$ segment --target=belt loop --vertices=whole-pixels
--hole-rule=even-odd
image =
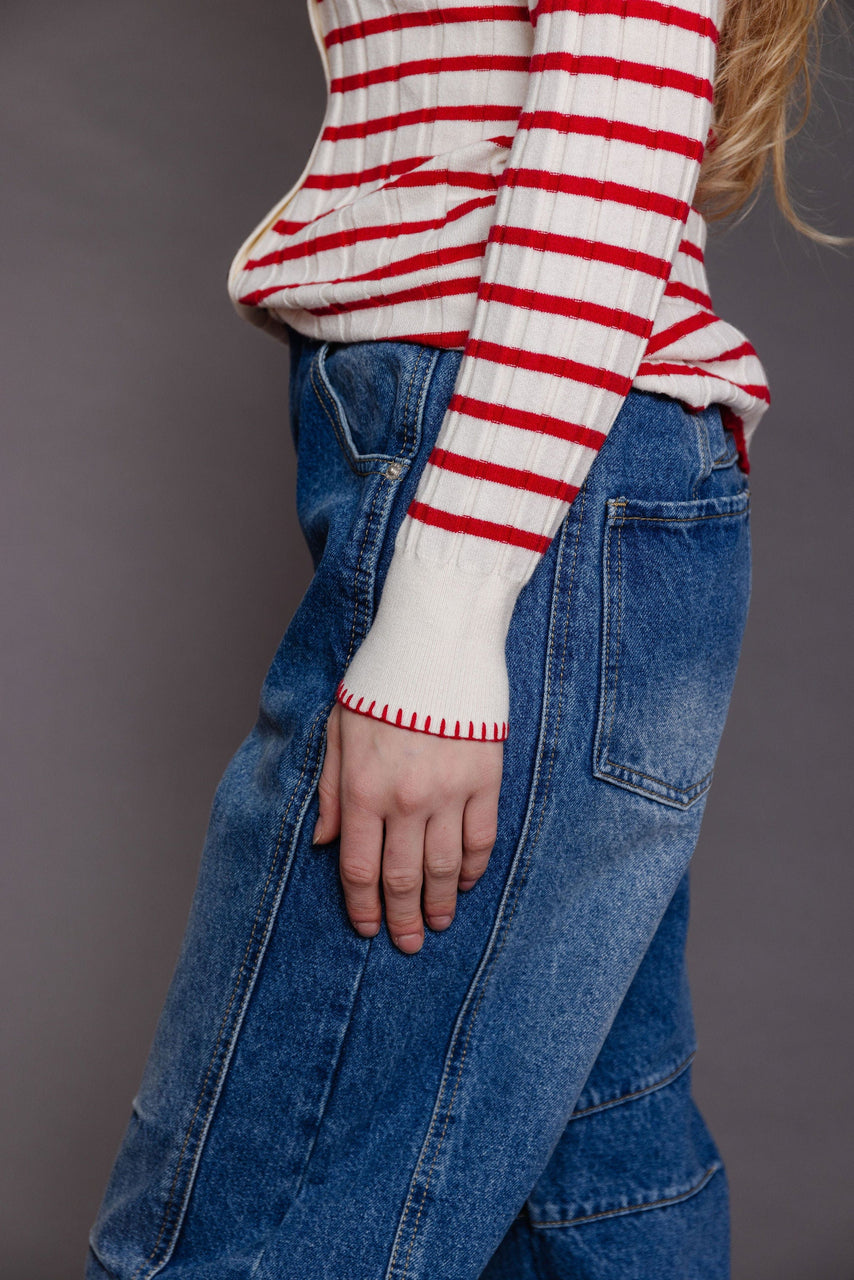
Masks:
[[[693,485],[691,491],[692,498],[696,497],[697,488],[710,477],[712,469],[712,459],[707,420],[708,409],[693,413],[695,425],[699,458],[700,472]]]

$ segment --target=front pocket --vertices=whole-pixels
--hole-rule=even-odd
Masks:
[[[389,342],[373,341],[342,343],[323,341],[311,364],[310,378],[316,397],[331,425],[343,456],[357,475],[383,471],[396,476],[416,452],[419,444],[420,418],[418,396],[406,394],[423,380],[416,377],[420,365],[427,365],[423,359],[416,360],[403,386],[401,380],[401,362],[385,358]]]
[[[689,808],[709,789],[734,683],[750,596],[749,488],[735,494],[688,501],[647,501],[624,497],[608,499],[603,552],[603,618],[598,716],[593,751],[593,775],[676,808]]]

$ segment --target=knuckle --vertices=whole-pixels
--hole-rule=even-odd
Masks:
[[[383,872],[383,885],[386,891],[393,896],[404,896],[415,892],[420,888],[421,880],[421,875],[408,869],[395,869]]]
[[[342,858],[340,862],[340,872],[341,878],[345,885],[356,889],[370,887],[377,883],[378,878],[376,869],[371,863],[355,858]]]
[[[460,864],[460,858],[447,855],[438,855],[427,858],[426,865],[428,872],[433,879],[455,879],[458,875]]]
[[[341,789],[342,799],[347,805],[358,809],[376,812],[380,806],[380,792],[370,775],[358,774],[348,776],[342,780]]]
[[[427,794],[422,785],[416,782],[401,781],[396,788],[394,795],[394,804],[399,813],[405,816],[414,816],[424,808],[427,800]]]
[[[397,772],[394,781],[394,801],[401,812],[415,813],[429,807],[442,792],[441,782],[432,771],[428,772],[421,766],[415,767],[407,761]]]
[[[475,857],[483,857],[488,856],[494,846],[498,832],[494,829],[478,829],[464,840],[464,852]]]

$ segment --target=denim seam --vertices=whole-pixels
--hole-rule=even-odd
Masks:
[[[622,529],[625,516],[624,511],[617,526],[618,538],[617,575],[618,593],[617,630],[614,663],[613,692],[608,733],[604,746],[605,759],[609,761],[609,750],[614,726],[616,706],[616,691],[618,682],[623,610]],[[611,542],[610,531],[606,530],[605,553],[605,599],[608,606],[608,616],[605,621],[610,622],[610,600],[611,578],[610,573],[611,551]],[[611,627],[607,625],[605,638],[606,644],[605,664],[606,692],[607,698],[610,675]],[[624,501],[621,505],[625,507]]]
[[[706,420],[704,415],[698,414],[694,416],[700,460],[701,472],[692,485],[691,492],[691,499],[695,498],[698,486],[709,478],[712,469],[711,448]]]
[[[158,1263],[153,1262],[168,1226],[178,1180],[184,1160],[184,1156],[220,1046],[230,1013],[238,992],[277,862],[287,818],[306,772],[316,727],[324,714],[322,710],[313,720],[308,734],[305,754],[300,772],[282,816],[272,859],[241,962],[227,1006],[222,1018],[206,1073],[182,1144],[157,1237],[150,1253],[134,1270],[130,1280],[135,1280],[148,1265],[153,1263],[152,1270],[148,1270],[146,1280],[150,1280],[165,1263],[174,1244],[183,1211],[183,1205],[175,1224],[176,1232],[166,1249],[166,1256]],[[219,1088],[230,1060],[239,1028],[236,1028],[221,1064],[209,1105],[209,1115],[196,1143],[196,1156],[200,1155],[212,1114],[219,1095]],[[264,925],[264,936],[268,937],[275,901]],[[250,978],[243,1005],[244,1010],[250,997],[252,986]],[[191,1191],[195,1174],[194,1168],[190,1175],[186,1195]],[[258,955],[254,968],[256,975],[263,955],[263,949]],[[286,874],[289,862],[282,868],[281,877]]]
[[[680,1203],[694,1196],[704,1188],[715,1174],[722,1168],[722,1161],[716,1160],[706,1168],[698,1182],[686,1190],[674,1195],[632,1205],[568,1219],[544,1220],[540,1221],[532,1220],[533,1230],[548,1230],[554,1228],[575,1226],[616,1216],[620,1216]]]
[[[653,1093],[673,1082],[689,1067],[696,1055],[696,1051],[692,1051],[686,1058],[664,1076],[647,1085],[604,1101],[579,1110],[574,1111],[570,1117],[571,1122]]]
[[[424,354],[423,350],[419,349],[417,357],[407,389],[403,412],[404,440],[403,444],[405,455],[409,457],[410,447],[417,446],[417,435],[414,429],[418,419],[418,414],[410,421],[413,428],[413,436],[410,446],[409,429],[410,425],[409,408],[413,385]],[[419,410],[422,406],[424,391],[427,384],[426,376],[422,381],[419,396]]]
[[[738,459],[738,451],[734,444],[732,446],[728,443],[724,451],[713,460],[712,465],[712,469],[721,469],[729,466]]]
[[[527,822],[508,880],[493,930],[478,972],[466,996],[452,1040],[432,1117],[413,1176],[400,1222],[387,1272],[387,1280],[393,1276],[403,1232],[421,1168],[435,1128],[448,1077],[452,1069],[454,1052],[462,1021],[479,982],[480,990],[472,1010],[453,1089],[448,1103],[444,1121],[422,1191],[421,1198],[399,1280],[406,1278],[432,1174],[439,1156],[461,1079],[476,1018],[493,970],[504,947],[538,839],[545,811],[555,754],[562,707],[559,698],[554,730],[536,830],[528,842],[528,851],[516,884],[512,908],[506,919],[502,918],[527,836]],[[558,688],[563,684],[572,591],[582,524],[586,489],[586,483],[580,492],[581,498],[565,615]],[[546,659],[546,678],[543,696],[543,726],[548,722],[554,628],[551,624]],[[532,811],[540,780],[542,755],[538,754],[532,786],[528,814]],[[552,594],[552,607],[554,611],[563,564],[563,555],[561,546]],[[495,941],[499,933],[504,934],[496,950]],[[568,525],[564,522],[561,536],[563,541]]]
[[[695,523],[708,520],[726,519],[743,517],[746,513],[746,506],[740,506],[732,510],[717,512],[705,515],[678,517],[680,516],[663,516],[659,517],[643,515],[630,516],[624,515],[620,517],[621,524],[631,521],[636,522],[673,524],[674,523]],[[746,489],[740,493],[749,493]]]
[[[285,1210],[280,1218],[276,1228],[277,1234],[292,1206],[302,1191],[324,1120],[326,1116],[336,1080],[340,1072],[344,1049],[351,1029],[354,1010],[357,1006],[374,939],[365,939],[363,962],[353,989],[349,1012],[341,1035],[335,1060],[330,1071],[326,1090],[310,1144],[291,1203]],[[256,1277],[267,1254],[270,1237],[276,1233],[268,1232],[266,1240],[252,1266],[248,1280],[252,1280]]]
[[[380,494],[387,495],[389,488],[389,481],[376,487],[367,517],[355,568],[353,589],[354,603],[350,634],[347,655],[344,662],[345,668],[353,656],[360,613],[364,612],[367,622],[369,609],[369,600],[363,599],[359,589],[359,581],[365,549],[370,534],[372,529],[376,538],[377,528],[374,522],[374,514]]]
[[[375,545],[380,539],[383,526],[382,522],[374,520],[374,512],[381,495],[387,503],[400,482],[400,477],[393,478],[383,475],[380,484],[375,490],[366,521],[364,533],[357,560],[353,585],[354,603],[353,618],[345,667],[353,656],[360,610],[364,612],[365,620],[364,632],[366,632],[373,598],[373,585],[376,567],[376,557],[371,556],[373,568],[367,575],[369,580],[363,593],[359,592],[359,581],[365,549],[369,535],[373,531]],[[418,397],[418,412],[413,422],[417,424],[423,410],[425,392],[430,379],[430,374],[436,363],[435,358],[423,377]],[[412,387],[424,353],[419,351],[407,389],[404,411],[404,420],[408,414]]]

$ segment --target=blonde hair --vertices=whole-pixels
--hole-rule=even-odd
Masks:
[[[813,83],[819,72],[821,19],[830,0],[727,0],[718,45],[714,84],[713,132],[702,162],[694,203],[708,220],[724,218],[744,208],[744,215],[755,205],[770,161],[775,199],[785,218],[800,232],[819,243],[836,246],[854,244],[854,238],[830,234],[809,225],[794,208],[788,191],[785,150],[787,141],[803,127],[811,108]],[[800,116],[792,124],[791,113],[800,98]]]

